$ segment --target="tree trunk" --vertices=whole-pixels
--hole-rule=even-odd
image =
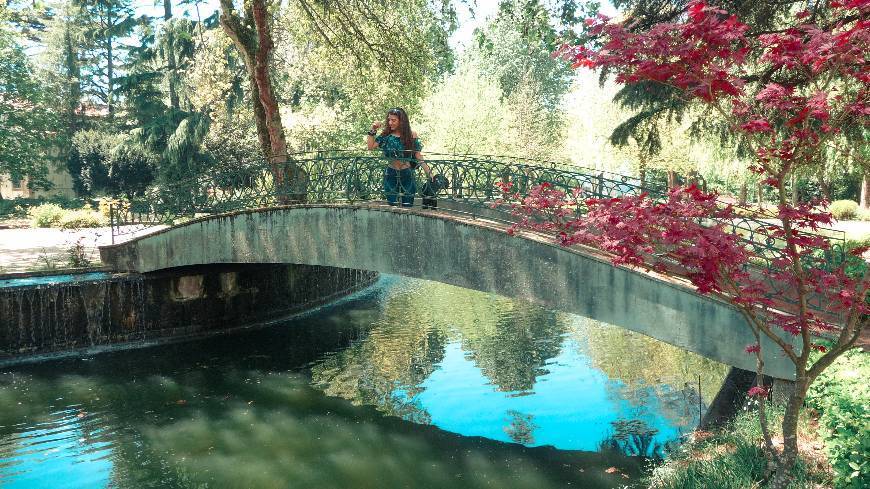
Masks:
[[[667,174],[668,188],[671,189],[675,188],[677,185],[677,175],[675,171],[669,170],[668,169]]]
[[[793,392],[789,397],[782,423],[783,448],[778,460],[776,474],[767,488],[772,489],[786,489],[791,481],[791,472],[797,460],[798,455],[797,432],[800,410],[803,405],[810,381],[804,376],[800,376],[795,382]]]
[[[237,14],[231,0],[221,0],[221,10],[220,23],[240,53],[247,69],[252,91],[252,100],[259,140],[264,156],[268,160],[273,180],[281,202],[304,200],[306,177],[305,172],[291,161],[288,165],[286,137],[280,116],[280,107],[273,91],[269,65],[271,52],[274,46],[269,23],[266,0],[253,0],[246,4],[244,18]]]
[[[757,204],[759,208],[763,207],[764,199],[764,185],[763,183],[759,181],[756,186],[757,194]]]
[[[831,198],[831,183],[825,179],[825,178],[821,170],[818,175],[818,181],[821,193],[823,199],[830,202]]]
[[[81,97],[81,71],[78,62],[78,53],[74,46],[71,34],[68,25],[64,31],[64,67],[66,71],[67,86],[65,95],[67,99],[64,107],[66,118],[66,128],[67,137],[71,139],[74,134],[79,130],[79,115],[76,113],[80,103]]]
[[[791,199],[793,204],[799,204],[799,199],[797,183],[797,178],[794,172],[791,176]]]
[[[107,108],[110,121],[113,120],[114,114],[113,88],[114,84],[114,74],[113,70],[114,66],[113,61],[113,37],[111,33],[113,25],[112,14],[112,10],[110,6],[106,6],[106,13],[107,23],[106,36],[107,66]]]
[[[171,0],[164,0],[164,14],[167,49],[167,71],[168,87],[170,99],[170,104],[171,108],[177,111],[180,105],[177,90],[176,62],[174,48],[174,34],[170,24],[172,17],[172,13]]]
[[[747,182],[743,181],[740,186],[738,196],[738,206],[746,206],[748,198],[748,187]]]
[[[870,179],[866,170],[862,174],[862,181],[860,199],[861,209],[870,209]]]

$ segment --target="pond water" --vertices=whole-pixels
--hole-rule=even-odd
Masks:
[[[86,273],[67,274],[55,275],[42,275],[14,278],[0,279],[0,288],[7,287],[14,287],[38,285],[52,285],[64,283],[92,281],[104,280],[111,277],[111,273],[101,272],[88,272]]]
[[[620,328],[513,300],[424,281],[385,276],[376,286],[334,305],[264,329],[196,341],[8,368],[0,373],[0,486],[5,489],[64,488],[507,488],[620,487],[639,477],[648,459],[663,456],[667,447],[696,426],[700,411],[715,394],[727,370],[724,366]]]

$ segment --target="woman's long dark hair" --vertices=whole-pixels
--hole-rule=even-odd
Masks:
[[[389,126],[389,115],[396,115],[399,119],[399,127],[400,139],[404,148],[406,153],[406,157],[413,157],[414,151],[415,151],[414,140],[408,117],[404,109],[400,108],[393,108],[388,111],[386,118],[385,116],[384,128],[381,133],[382,136],[387,136],[392,132]]]

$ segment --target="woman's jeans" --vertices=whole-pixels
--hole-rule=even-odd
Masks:
[[[390,205],[398,205],[399,198],[403,207],[412,207],[417,189],[413,169],[409,168],[401,170],[396,170],[388,166],[384,173],[384,178],[383,182],[386,199]]]

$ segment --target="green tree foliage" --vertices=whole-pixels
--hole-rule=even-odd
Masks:
[[[127,63],[128,73],[119,79],[119,93],[123,95],[126,116],[125,127],[129,135],[120,154],[138,154],[149,153],[147,160],[154,164],[161,181],[176,181],[201,173],[212,161],[202,150],[210,123],[208,115],[193,108],[189,96],[195,87],[187,87],[178,76],[179,70],[188,70],[193,63],[196,25],[185,19],[172,19],[171,15],[157,32],[149,23],[140,27],[140,44],[130,50]],[[151,174],[145,171],[145,160],[137,159],[140,163],[133,166],[142,170],[133,173],[143,176]],[[135,189],[125,186],[118,189],[126,193]]]
[[[46,179],[48,154],[44,142],[49,139],[56,122],[54,115],[47,107],[47,95],[38,80],[23,48],[17,41],[13,31],[4,27],[8,12],[4,7],[0,7],[0,175],[7,175],[16,181],[26,177],[31,186],[48,187]]]
[[[505,107],[502,101],[502,93],[498,83],[483,76],[475,59],[462,58],[455,73],[448,75],[423,102],[421,134],[425,137],[426,151],[462,154],[497,152],[507,130]]]
[[[539,0],[503,0],[500,4],[498,15],[483,29],[476,32],[477,47],[482,55],[482,70],[484,75],[498,80],[504,95],[509,98],[514,92],[534,87],[534,95],[528,102],[535,101],[549,112],[555,111],[570,86],[571,69],[562,59],[554,59],[551,55],[556,46],[558,33],[554,24],[556,20]]]
[[[279,21],[276,53],[282,66],[279,89],[289,104],[284,110],[289,146],[296,150],[317,147],[346,147],[360,145],[360,137],[375,118],[381,118],[389,107],[404,107],[411,115],[413,124],[419,120],[416,115],[431,83],[452,66],[454,60],[446,40],[455,28],[456,16],[450,1],[404,0],[386,3],[369,1],[323,4],[299,0],[290,4]]]
[[[561,103],[571,84],[569,67],[563,60],[551,58],[550,53],[557,37],[556,23],[558,19],[537,0],[513,0],[501,2],[498,14],[488,25],[476,32],[477,43],[459,61],[456,71],[442,79],[423,104],[424,134],[429,141],[428,149],[453,153],[499,154],[551,160],[568,160],[563,151],[565,121]]]
[[[111,155],[114,149],[122,143],[124,139],[122,135],[109,133],[97,130],[83,130],[76,133],[73,138],[72,147],[68,166],[73,178],[76,193],[80,195],[91,195],[109,190],[112,186],[109,179],[109,169],[111,165]]]
[[[119,76],[123,73],[125,46],[121,40],[132,34],[137,22],[132,6],[131,0],[70,0],[72,5],[79,8],[83,39],[83,57],[82,70],[83,91],[85,96],[107,106],[110,121],[114,115],[117,102],[116,88]]]

